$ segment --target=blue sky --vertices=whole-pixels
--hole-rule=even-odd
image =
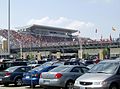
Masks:
[[[110,35],[110,33],[113,38],[117,38],[119,36],[120,30],[120,0],[11,0],[11,28],[20,27],[33,24],[47,25],[52,26],[65,28],[69,28],[77,30],[80,30],[80,36],[85,37],[89,37],[95,39],[100,39],[102,34],[103,38],[109,38]],[[0,28],[7,28],[7,4],[8,0],[0,0]],[[117,31],[112,31],[112,25],[116,30]],[[96,33],[95,34],[95,29],[98,29],[98,32]]]

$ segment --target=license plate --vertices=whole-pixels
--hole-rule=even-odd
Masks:
[[[44,81],[45,84],[49,84],[51,82],[48,80],[44,80]]]
[[[87,89],[84,87],[80,87],[80,89]]]
[[[27,76],[26,76],[27,79],[31,77]]]

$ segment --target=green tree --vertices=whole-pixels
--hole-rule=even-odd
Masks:
[[[103,56],[105,60],[106,57],[106,55],[108,59],[110,56],[110,49],[109,48],[105,48],[104,50],[103,48]]]

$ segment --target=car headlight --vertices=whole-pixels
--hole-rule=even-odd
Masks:
[[[105,81],[104,81],[103,80],[102,85],[105,85],[109,83]]]
[[[94,85],[102,85],[102,82],[94,82]]]
[[[94,82],[94,85],[106,85],[108,83],[104,81],[100,81],[102,82]]]

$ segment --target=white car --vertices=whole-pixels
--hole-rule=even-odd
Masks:
[[[86,73],[78,78],[76,80],[74,84],[75,89],[120,89],[120,60],[104,60],[106,61],[102,61],[96,65],[90,70],[89,69],[88,73]]]

